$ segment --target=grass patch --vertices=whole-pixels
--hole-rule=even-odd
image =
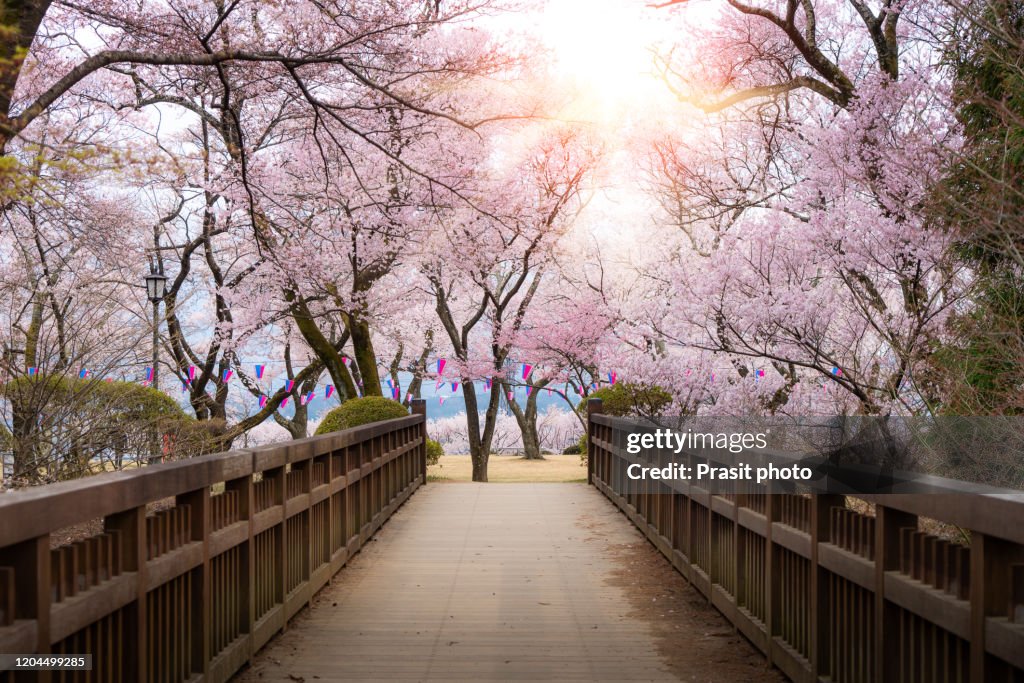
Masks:
[[[586,483],[586,469],[582,466],[578,455],[546,455],[544,460],[527,460],[521,457],[502,455],[491,455],[488,465],[488,478],[490,482],[499,483]],[[472,480],[472,464],[469,455],[446,455],[441,457],[438,465],[428,467],[427,482],[468,482]]]

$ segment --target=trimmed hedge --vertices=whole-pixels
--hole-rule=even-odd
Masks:
[[[316,435],[320,435],[351,428],[375,422],[408,416],[409,412],[402,404],[394,400],[378,396],[369,396],[360,398],[349,399],[340,406],[327,413],[316,430]]]
[[[601,399],[604,412],[609,415],[621,417],[641,415],[646,416],[658,414],[672,403],[672,396],[667,390],[655,385],[646,385],[627,383],[619,383],[614,385],[603,387],[593,392],[587,397],[581,400],[577,410],[586,411],[586,401],[590,398],[596,398]]]

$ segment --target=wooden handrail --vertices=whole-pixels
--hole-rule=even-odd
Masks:
[[[225,681],[289,621],[426,479],[426,431],[424,403],[416,401],[412,415],[317,437],[107,474],[0,495],[0,654],[93,654],[93,672],[67,672],[65,680],[114,681]],[[51,549],[51,534],[90,520],[102,520],[103,532]],[[38,672],[38,680],[52,680],[48,672]]]
[[[933,477],[925,482],[934,493],[843,496],[831,494],[768,494],[752,483],[738,484],[731,493],[716,494],[685,481],[645,480],[627,482],[626,467],[635,461],[655,465],[657,454],[628,455],[621,446],[636,422],[604,415],[597,399],[588,406],[589,468],[593,485],[615,503],[684,576],[787,676],[796,681],[974,681],[1015,680],[1024,677],[1024,527],[1024,495]],[[936,523],[959,527],[969,538],[969,545],[937,534]]]

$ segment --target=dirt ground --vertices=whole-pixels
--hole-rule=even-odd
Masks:
[[[549,482],[566,483],[576,482],[585,484],[587,475],[586,467],[582,464],[578,455],[548,455],[542,460],[527,460],[521,457],[506,455],[491,455],[488,465],[488,477],[490,482],[501,483]],[[428,481],[449,482],[471,482],[472,466],[470,455],[446,455],[441,457],[438,465],[428,467]]]
[[[607,556],[612,559],[613,569],[607,583],[624,590],[634,609],[627,616],[646,622],[653,633],[658,651],[665,659],[667,666],[680,681],[747,683],[783,683],[788,680],[778,670],[766,665],[766,660],[708,601],[704,596],[680,575],[652,544],[642,539],[626,544],[614,544],[606,542],[604,530],[609,524],[605,519],[588,515],[580,518],[577,523],[587,532],[586,541],[605,544]]]

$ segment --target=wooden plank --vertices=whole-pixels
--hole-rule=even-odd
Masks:
[[[701,661],[706,643],[730,643],[720,651],[729,661],[752,661],[744,680],[780,681],[779,674],[763,668],[756,650],[734,634],[725,642],[720,633],[732,634],[726,621],[711,608],[686,597],[686,605],[713,620],[715,637],[680,633],[678,642],[653,636],[651,626],[661,618],[661,597],[639,613],[618,573],[630,564],[628,555],[616,560],[612,555],[649,537],[661,543],[662,535],[649,524],[642,534],[593,489],[579,484],[437,484],[420,491],[350,563],[306,610],[237,677],[239,683],[273,680],[390,680],[660,680],[691,679],[666,665],[666,651],[681,646]],[[683,577],[669,571],[670,580],[658,580],[658,589],[667,592],[691,591]],[[716,602],[729,607],[734,601],[719,587],[714,587]],[[749,631],[756,636],[760,629],[751,622]]]

